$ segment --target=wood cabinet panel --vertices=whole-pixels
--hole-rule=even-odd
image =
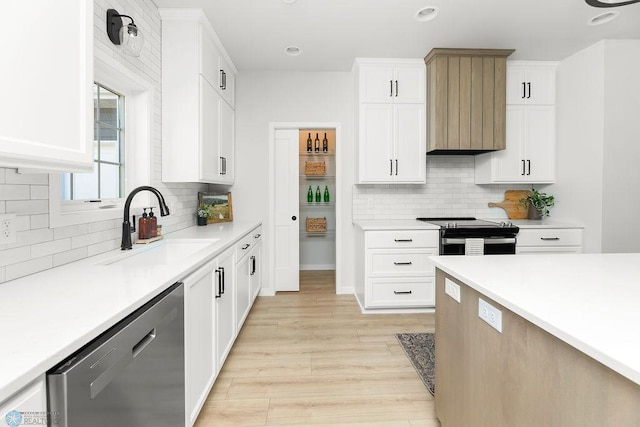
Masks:
[[[445,152],[449,150],[466,150],[472,152],[482,150],[501,150],[505,148],[506,68],[506,57],[514,51],[508,50],[438,49],[434,49],[426,58],[429,88],[428,105],[428,152]]]
[[[437,415],[443,427],[464,427],[505,426],[536,427],[541,425],[571,427],[640,426],[640,386],[621,376],[588,356],[437,269],[436,282],[436,386],[435,403]],[[478,318],[478,301],[480,297],[502,311],[502,335]],[[457,303],[443,292],[446,277],[461,286],[461,304]]]

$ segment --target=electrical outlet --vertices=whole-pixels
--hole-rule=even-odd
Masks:
[[[0,217],[0,244],[8,244],[16,242],[16,214],[2,214]]]
[[[485,301],[479,298],[479,317],[499,332],[502,333],[502,312]]]
[[[445,277],[445,293],[451,297],[453,299],[459,303],[460,303],[460,286],[449,279]]]

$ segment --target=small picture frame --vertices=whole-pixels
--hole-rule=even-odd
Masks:
[[[221,194],[220,193],[200,192],[198,194],[198,206],[206,205],[210,206],[212,213],[207,220],[208,224],[213,223],[230,222],[233,220],[232,209],[232,196],[230,192]]]

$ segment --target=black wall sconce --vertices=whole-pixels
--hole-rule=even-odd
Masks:
[[[107,9],[106,26],[106,30],[109,38],[113,44],[122,46],[124,53],[133,56],[139,56],[144,42],[144,37],[142,33],[135,24],[133,18],[127,15],[120,14],[114,9]],[[131,23],[124,25],[121,18],[125,17],[131,20]]]

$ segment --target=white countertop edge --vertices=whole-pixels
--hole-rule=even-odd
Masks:
[[[541,318],[534,315],[530,312],[498,295],[489,289],[478,283],[473,279],[450,268],[438,261],[438,257],[429,257],[437,268],[452,276],[516,314],[535,325],[594,359],[632,381],[640,386],[640,371],[633,368],[612,357],[604,352],[588,344]]]
[[[0,403],[7,399],[70,355],[104,332],[148,301],[161,293],[176,282],[184,278],[229,248],[240,238],[260,226],[260,221],[254,222],[226,223],[200,227],[194,226],[165,235],[165,240],[176,239],[202,239],[221,238],[197,254],[199,256],[159,269],[150,276],[155,281],[148,292],[140,293],[139,297],[127,302],[126,306],[116,312],[111,313],[106,317],[93,322],[89,322],[92,326],[73,338],[56,343],[55,348],[47,349],[29,347],[28,364],[24,363],[25,356],[21,355],[21,366],[17,368],[11,361],[12,353],[3,355],[3,366],[0,366]],[[11,288],[29,284],[33,287],[35,283],[46,283],[48,288],[52,286],[51,280],[65,281],[75,272],[80,275],[88,273],[87,268],[101,269],[105,274],[109,272],[111,266],[99,264],[120,254],[120,249],[111,251],[11,281],[3,283],[0,287],[0,296]],[[36,312],[33,325],[39,324],[40,318]],[[19,336],[21,332],[19,327],[18,331],[14,331],[13,336]],[[8,331],[4,331],[0,336],[9,335]],[[216,234],[223,230],[223,238]],[[157,276],[167,274],[158,281]],[[56,302],[48,300],[54,306]],[[7,318],[1,320],[6,324]],[[100,274],[100,270],[92,273]],[[25,320],[21,318],[23,326]]]
[[[405,230],[409,229],[418,230],[440,230],[439,226],[429,223],[413,219],[405,220],[384,220],[353,220],[353,225],[364,231],[387,230],[399,230],[403,229]]]

